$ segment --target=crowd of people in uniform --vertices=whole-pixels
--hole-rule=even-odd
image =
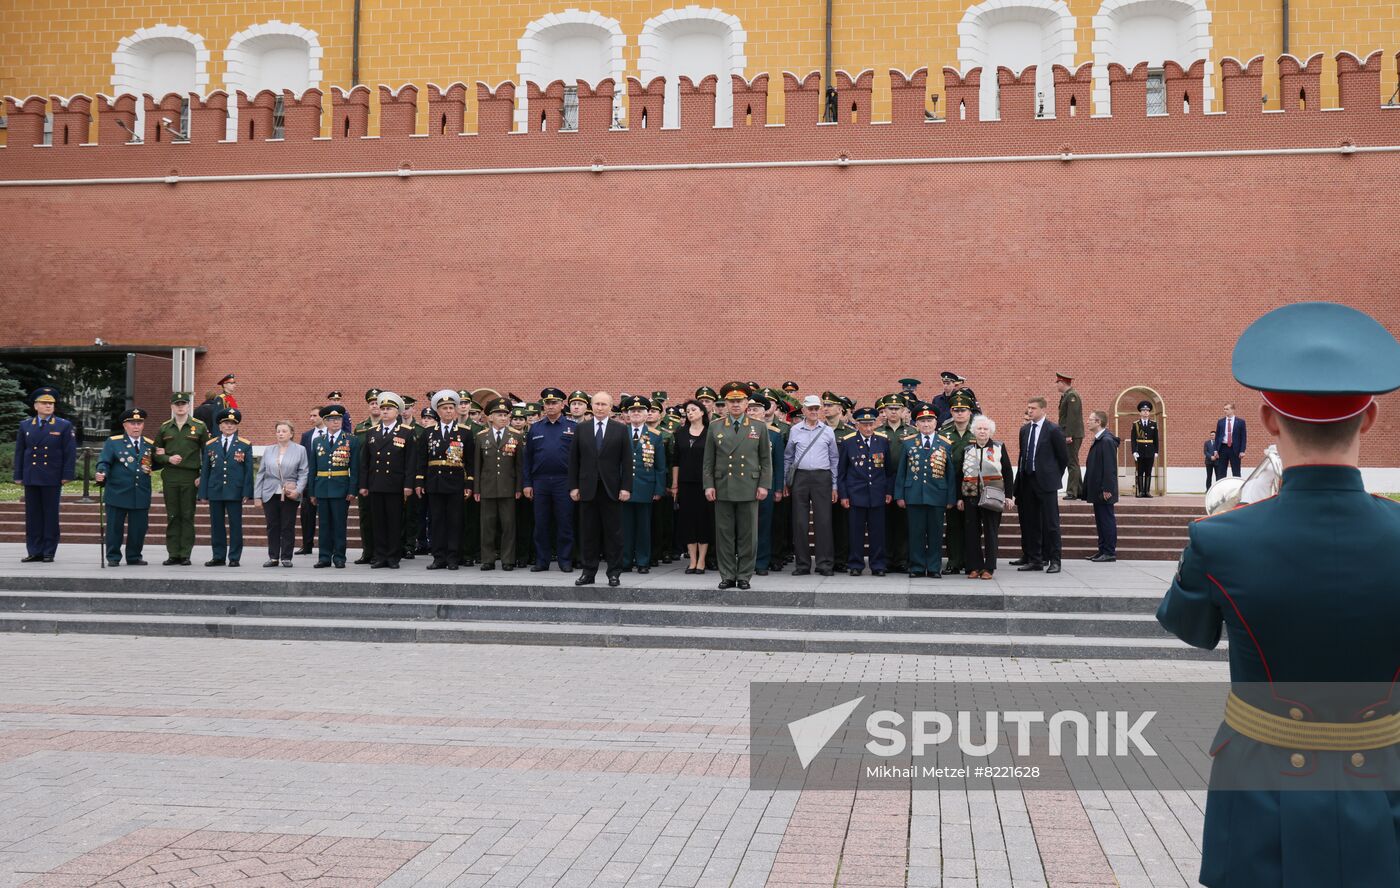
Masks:
[[[315,568],[347,566],[349,510],[356,508],[363,551],[354,563],[396,570],[404,560],[426,557],[428,570],[558,568],[590,578],[606,560],[608,581],[680,560],[691,575],[718,569],[723,584],[747,588],[752,578],[792,565],[795,574],[908,572],[912,577],[992,577],[998,566],[1002,513],[1020,503],[1020,570],[1060,570],[1058,492],[1067,470],[1066,499],[1088,498],[1101,513],[1099,547],[1092,560],[1115,559],[1116,446],[1104,414],[1089,414],[1087,435],[1111,446],[1087,490],[1078,463],[1087,423],[1070,374],[1058,373],[1059,423],[1049,421],[1043,397],[1027,401],[1016,465],[963,375],[946,370],[941,392],[924,402],[912,377],[867,408],[833,391],[804,396],[794,380],[772,389],[752,381],[700,387],[684,403],[672,403],[665,391],[620,396],[545,388],[533,403],[512,395],[481,400],[467,389],[428,392],[420,408],[413,397],[373,388],[364,393],[367,416],[353,424],[341,392],[331,391],[297,441],[290,421],[276,423],[277,442],[258,452],[245,436],[232,373],[194,410],[191,392],[173,393],[170,418],[149,435],[146,409],[127,409],[97,460],[96,479],[104,490],[106,564],[142,564],[153,472],[162,472],[166,515],[166,566],[191,564],[197,503],[206,502],[211,524],[212,566],[242,565],[244,505],[261,501],[268,525],[268,567],[293,566],[293,556],[316,554]],[[20,430],[16,465],[45,470],[41,494],[72,477],[72,426],[51,414],[57,391],[49,387],[34,393],[35,417]],[[52,560],[58,537],[56,495],[32,497],[29,560]],[[1156,430],[1147,401],[1133,439],[1140,495],[1147,495]],[[46,458],[50,441],[67,443],[67,454]]]

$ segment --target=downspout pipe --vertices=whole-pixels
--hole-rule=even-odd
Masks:
[[[1290,20],[1289,0],[1281,0],[1282,32],[1282,54],[1289,54],[1290,34]]]
[[[833,0],[825,0],[825,44],[824,67],[824,84],[828,89],[833,86],[832,76],[833,52],[833,40],[832,36],[833,18]]]
[[[359,65],[360,55],[360,34],[361,0],[353,0],[352,29],[352,56],[351,87],[360,85]]]

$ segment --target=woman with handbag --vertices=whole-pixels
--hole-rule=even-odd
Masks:
[[[993,439],[996,423],[984,414],[976,417],[971,424],[973,438],[964,451],[958,508],[963,514],[966,563],[968,578],[992,579],[998,555],[998,537],[1003,511],[1014,501],[1007,491],[1012,489],[1012,466],[1005,445]]]
[[[294,548],[297,510],[309,476],[308,454],[302,445],[292,440],[294,432],[291,422],[283,420],[275,424],[276,443],[265,446],[255,478],[255,496],[263,503],[268,535],[268,560],[263,567],[291,567]]]

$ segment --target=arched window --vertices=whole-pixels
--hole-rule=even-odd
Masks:
[[[519,81],[516,121],[518,129],[527,129],[529,118],[525,82],[535,82],[541,89],[556,80],[562,80],[566,89],[566,106],[577,107],[576,81],[583,80],[592,85],[610,77],[616,83],[615,117],[620,114],[620,97],[625,87],[623,53],[626,39],[617,21],[595,12],[568,9],[560,13],[551,13],[528,24],[518,44],[522,54],[517,69]]]
[[[112,57],[114,69],[112,80],[113,94],[151,95],[157,99],[172,92],[187,95],[192,92],[202,94],[208,84],[207,68],[210,55],[201,36],[181,26],[159,25],[142,28],[121,39]],[[136,133],[144,132],[144,102],[138,99],[136,106]]]
[[[647,21],[639,38],[639,73],[644,83],[659,75],[665,78],[663,127],[674,128],[681,124],[679,112],[679,77],[686,76],[695,84],[708,75],[717,75],[715,121],[717,126],[731,126],[733,117],[732,74],[744,75],[746,64],[744,49],[747,35],[737,17],[717,9],[704,9],[693,5],[680,9],[670,9]]]
[[[1149,109],[1153,108],[1152,96],[1165,95],[1160,70],[1165,60],[1172,60],[1185,68],[1199,59],[1207,60],[1201,110],[1208,109],[1213,98],[1210,58],[1212,43],[1210,32],[1211,15],[1203,0],[1105,0],[1093,20],[1095,32],[1093,77],[1096,114],[1111,113],[1107,66],[1114,62],[1130,70],[1144,61],[1149,65]]]
[[[1029,65],[1036,65],[1036,91],[1042,94],[1046,116],[1053,116],[1054,104],[1052,64],[1060,64],[1073,69],[1075,54],[1075,20],[1062,0],[1015,0],[1004,6],[1001,0],[988,0],[968,8],[959,27],[960,39],[958,58],[963,73],[978,66],[982,68],[979,103],[980,119],[999,119],[999,98],[996,72],[997,66],[1004,66],[1018,74]]]
[[[225,52],[226,68],[225,78],[226,90],[231,98],[226,139],[235,139],[237,131],[237,109],[234,91],[241,90],[250,96],[268,88],[281,95],[283,90],[291,90],[298,95],[310,88],[319,87],[322,75],[320,64],[323,54],[316,32],[298,25],[274,20],[247,28],[232,37]],[[273,137],[280,136],[280,130],[275,125]]]

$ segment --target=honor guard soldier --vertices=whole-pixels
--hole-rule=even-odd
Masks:
[[[514,500],[515,524],[515,553],[514,566],[520,569],[533,564],[533,504],[530,499],[524,497],[522,488],[522,495]],[[518,433],[526,439],[526,447],[528,450],[528,430],[534,422],[530,413],[532,401],[512,406],[508,428]],[[528,460],[520,459],[522,466]]]
[[[783,462],[786,439],[780,427],[771,421],[772,403],[762,390],[752,396],[748,411],[751,420],[762,425],[766,429],[771,448],[771,473],[764,485],[771,493],[759,503],[755,563],[755,575],[767,576],[771,568],[777,567],[775,526],[780,529],[777,538],[789,536],[785,531],[789,525],[778,523],[777,505],[782,499],[784,472]]]
[[[880,398],[876,403],[876,409],[880,411],[883,422],[876,430],[876,434],[885,437],[889,444],[891,464],[896,467],[900,466],[906,443],[916,435],[914,429],[905,423],[906,403],[903,393],[893,393]],[[887,568],[900,574],[908,570],[908,553],[907,512],[892,501],[885,509],[885,524],[887,551]],[[907,390],[910,385],[917,386],[920,381],[911,377],[899,380]]]
[[[540,393],[543,415],[541,421],[530,427],[524,462],[522,482],[525,496],[532,500],[534,531],[532,572],[545,571],[556,554],[561,571],[572,571],[574,536],[573,505],[569,498],[567,479],[569,453],[576,430],[576,421],[563,415],[565,396],[560,388],[546,387]]]
[[[358,564],[369,564],[373,561],[374,545],[373,519],[367,495],[361,494],[357,496],[357,510],[359,517],[359,530],[362,546],[362,555],[354,562]],[[380,419],[379,395],[383,392],[378,388],[370,388],[365,393],[364,397],[368,410],[368,416],[353,427],[353,432],[359,442],[358,453],[363,454],[370,428],[378,424]],[[363,482],[363,474],[358,475]]]
[[[950,445],[949,461],[956,473],[961,471],[965,449],[974,439],[971,427],[971,419],[976,407],[975,399],[968,390],[956,389],[949,400],[951,419],[939,428],[940,436],[946,438]],[[945,572],[951,574],[959,574],[965,569],[964,522],[960,520],[947,521],[945,526],[948,560]]]
[[[661,435],[648,428],[646,421],[651,408],[650,400],[640,395],[630,395],[621,399],[620,407],[628,424],[633,473],[629,499],[621,504],[623,539],[621,568],[625,573],[635,568],[638,573],[649,573],[652,555],[652,515],[655,504],[659,502],[666,488],[668,476],[667,454]]]
[[[1131,436],[1132,450],[1136,468],[1136,486],[1135,497],[1151,497],[1152,474],[1155,460],[1160,448],[1159,426],[1151,419],[1152,411],[1152,401],[1144,399],[1137,404],[1140,417],[1133,425]]]
[[[360,438],[344,430],[345,408],[337,403],[321,407],[320,414],[326,424],[327,434],[315,437],[309,454],[311,497],[317,510],[319,529],[319,552],[314,568],[345,568],[347,557],[349,504],[358,489],[360,462],[359,456]]]
[[[202,451],[200,482],[198,498],[209,503],[212,557],[204,566],[239,567],[243,546],[243,506],[245,501],[252,503],[254,487],[254,452],[251,443],[237,434],[241,421],[241,411],[235,408],[224,408],[215,416],[220,434],[207,442]]]
[[[175,392],[171,400],[174,415],[161,425],[155,436],[155,464],[162,472],[163,494],[166,511],[166,538],[167,556],[164,565],[189,565],[195,539],[195,515],[198,490],[202,468],[202,453],[210,438],[210,432],[203,422],[190,416],[191,392]]]
[[[1061,394],[1059,404],[1058,423],[1066,438],[1069,460],[1065,500],[1077,500],[1081,498],[1082,488],[1082,478],[1079,457],[1079,449],[1085,434],[1082,400],[1073,387],[1073,376],[1062,372],[1056,372],[1055,383]]]
[[[432,560],[427,569],[457,570],[462,562],[462,543],[463,501],[471,496],[474,481],[475,435],[458,417],[460,394],[445,388],[433,395],[431,402],[438,415],[439,423],[424,434],[420,443],[417,478],[417,489],[427,502]]]
[[[725,414],[710,423],[706,439],[702,468],[702,483],[708,500],[715,503],[715,539],[716,559],[721,576],[720,589],[738,588],[747,591],[755,568],[758,506],[769,494],[768,484],[772,484],[771,445],[766,425],[754,422],[746,415],[750,391],[743,382],[729,382],[720,390],[726,405]]]
[[[1396,766],[1400,731],[1400,697],[1392,693],[1397,667],[1396,626],[1400,626],[1400,503],[1366,492],[1359,464],[1363,438],[1378,419],[1375,395],[1400,389],[1400,344],[1379,322],[1361,311],[1339,304],[1303,301],[1268,312],[1243,330],[1232,354],[1234,380],[1261,393],[1260,419],[1276,440],[1283,470],[1277,495],[1194,521],[1174,578],[1156,614],[1161,626],[1196,648],[1212,649],[1228,635],[1231,690],[1211,751],[1213,758],[1205,808],[1200,881],[1204,886],[1400,886],[1400,821],[1397,817]]]
[[[474,498],[481,506],[481,570],[492,570],[499,556],[504,570],[512,570],[515,565],[515,501],[522,496],[527,443],[524,434],[508,427],[511,407],[506,398],[496,398],[485,406],[491,424],[476,434],[475,487]]]
[[[867,406],[854,412],[858,432],[839,443],[838,491],[842,508],[848,511],[848,566],[851,576],[860,576],[866,563],[866,549],[868,544],[870,569],[873,576],[884,576],[886,572],[885,545],[885,508],[892,500],[895,465],[892,459],[888,439],[874,433],[879,412]]]
[[[359,483],[361,496],[367,498],[374,531],[373,537],[374,545],[371,567],[398,569],[402,550],[402,521],[404,502],[412,495],[417,473],[417,450],[413,430],[398,421],[404,401],[394,392],[381,392],[378,398],[379,422],[366,431],[364,444],[360,453]]]
[[[59,513],[62,485],[75,478],[76,456],[76,435],[73,425],[68,420],[54,416],[59,391],[50,385],[35,389],[30,398],[36,416],[22,422],[17,432],[13,466],[13,479],[24,487],[27,556],[21,562],[53,562],[60,536]]]
[[[663,491],[661,499],[656,503],[652,511],[652,564],[673,564],[675,548],[674,535],[675,502],[670,490],[669,474],[663,481]],[[668,472],[675,464],[675,442],[671,424],[664,421],[669,415],[665,411],[666,391],[653,391],[647,418],[647,427],[661,437]]]
[[[234,393],[237,383],[236,373],[227,373],[218,382],[220,391],[217,397],[218,407],[215,412],[216,424],[219,409],[237,409],[238,405]]]
[[[126,560],[128,565],[146,565],[146,561],[141,557],[147,531],[152,489],[151,474],[156,468],[154,458],[154,440],[142,435],[148,414],[139,407],[124,411],[120,419],[125,433],[111,436],[105,443],[96,466],[95,481],[103,487],[103,501],[106,514],[105,536],[107,565],[115,567],[121,563],[123,538],[126,544]]]
[[[952,439],[939,433],[936,410],[930,404],[918,403],[914,410],[916,433],[905,444],[898,462],[894,490],[897,506],[907,512],[909,567],[910,578],[926,576],[938,578],[942,575],[942,546],[946,513],[957,501],[956,465],[952,460]]]

